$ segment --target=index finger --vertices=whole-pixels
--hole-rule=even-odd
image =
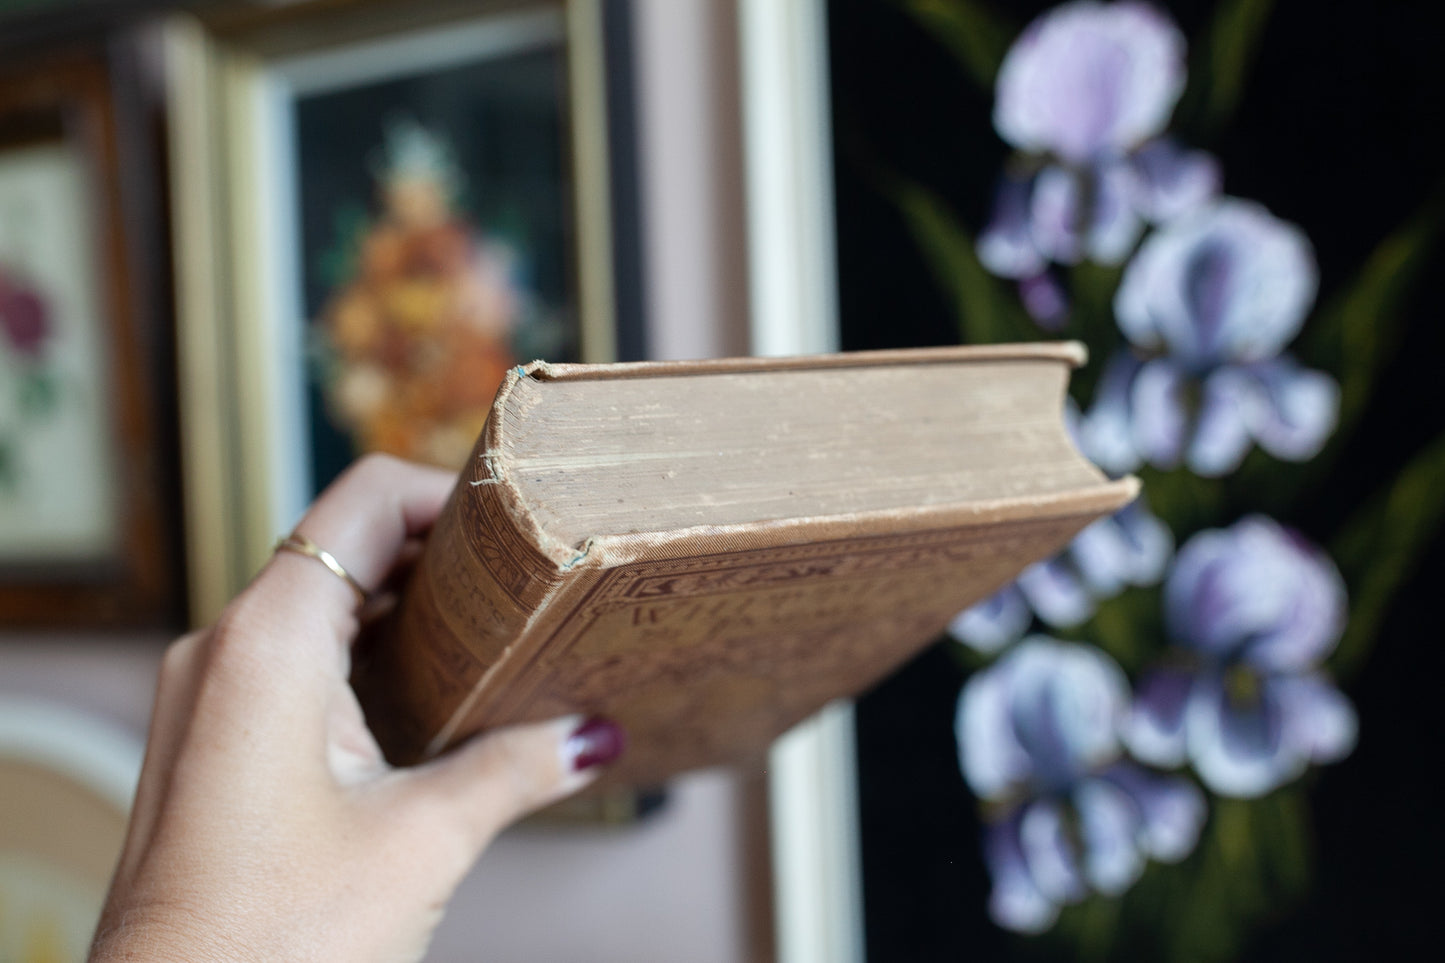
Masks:
[[[383,455],[368,455],[343,472],[307,511],[294,530],[327,551],[366,591],[374,590],[387,576],[409,539],[422,534],[436,521],[458,476]],[[251,654],[280,665],[294,665],[297,655],[343,656],[338,664],[344,673],[345,653],[356,633],[358,604],[354,589],[318,559],[290,551],[278,551],[231,605],[223,621]]]
[[[425,533],[440,513],[456,480],[455,474],[385,456],[370,455],[355,463],[322,493],[294,530],[331,555],[364,590],[372,591],[385,580],[409,539]],[[312,644],[297,635],[327,635],[346,645],[355,635],[358,600],[351,586],[316,558],[289,551],[278,551],[243,594],[265,599],[266,607],[281,616],[282,634],[293,637],[279,642],[289,649]]]

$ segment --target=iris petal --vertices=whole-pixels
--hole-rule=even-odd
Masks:
[[[1144,217],[1156,223],[1168,222],[1199,209],[1219,193],[1223,175],[1218,161],[1206,152],[1186,150],[1168,137],[1152,140],[1129,158],[1135,206]]]
[[[1014,818],[986,827],[983,845],[984,855],[993,884],[989,900],[989,914],[999,925],[1018,932],[1035,933],[1044,931],[1057,919],[1059,906],[1043,894],[1030,875],[1019,839],[1019,820]]]
[[[1068,832],[1063,807],[1055,800],[1039,800],[1025,807],[1020,825],[1020,843],[1029,874],[1041,893],[1052,902],[1063,904],[1081,900],[1087,892],[1075,845]]]
[[[1287,732],[1284,709],[1271,678],[1256,679],[1257,692],[1252,700],[1244,702],[1226,690],[1223,676],[1202,677],[1193,689],[1187,710],[1186,727],[1189,755],[1195,769],[1207,787],[1220,795],[1243,798],[1258,797],[1297,777],[1304,769],[1307,761]]]
[[[1033,615],[1019,589],[1011,583],[987,599],[967,609],[954,618],[948,628],[949,634],[982,653],[989,654],[999,651],[1022,636],[1032,621]]]
[[[1035,276],[1045,269],[1047,262],[1035,246],[1030,231],[1033,178],[1005,174],[1000,180],[995,192],[991,219],[977,241],[977,254],[984,267],[996,276],[1021,279]]]
[[[1015,735],[1010,710],[1014,695],[1013,669],[1005,662],[972,676],[961,691],[955,715],[955,731],[961,770],[972,791],[982,799],[1002,798],[1033,776],[1033,764]]]
[[[1118,163],[1106,163],[1092,167],[1092,195],[1088,211],[1088,224],[1085,241],[1087,253],[1091,260],[1108,265],[1121,265],[1132,251],[1144,228],[1144,223],[1135,208],[1130,175],[1125,165]]]
[[[1131,392],[1133,381],[1140,368],[1139,362],[1126,350],[1113,354],[1106,366],[1096,389],[1093,402],[1087,413],[1079,417],[1075,431],[1075,440],[1083,454],[1104,471],[1114,475],[1120,475],[1138,469],[1142,460],[1133,440]]]
[[[1132,434],[1135,448],[1146,461],[1160,468],[1171,469],[1179,464],[1187,441],[1188,415],[1185,405],[1185,393],[1188,382],[1184,371],[1168,359],[1155,359],[1145,364],[1135,378],[1131,391]]]
[[[1115,297],[1115,312],[1121,331],[1134,345],[1151,350],[1165,345],[1172,357],[1190,370],[1205,370],[1223,364],[1246,364],[1272,359],[1297,334],[1317,292],[1318,278],[1310,242],[1297,227],[1275,217],[1258,204],[1226,196],[1151,233],[1127,267]]]
[[[1334,380],[1324,373],[1304,368],[1286,355],[1272,361],[1251,367],[1249,374],[1253,377],[1254,403],[1251,409],[1251,431],[1264,449],[1277,457],[1292,461],[1304,461],[1316,456],[1333,431],[1337,421],[1340,399],[1340,389]]]
[[[1140,813],[1128,796],[1118,787],[1100,779],[1089,779],[1083,781],[1073,794],[1073,801],[1080,820],[1080,831],[1084,845],[1085,869],[1089,883],[1095,889],[1107,895],[1117,895],[1134,883],[1142,873],[1144,861],[1137,842],[1140,832]]]
[[[1077,164],[1103,154],[1123,153],[1163,130],[1183,89],[1185,40],[1173,23],[1151,7],[1138,3],[1103,4],[1087,0],[1061,5],[1032,22],[1006,54],[998,75],[994,123],[1002,138],[1025,151],[1055,153]]]
[[[1354,749],[1358,735],[1358,718],[1348,699],[1320,673],[1279,679],[1277,683],[1279,697],[1283,707],[1289,738],[1310,761],[1317,763],[1333,762],[1345,757]]]
[[[1111,768],[1104,776],[1129,796],[1139,811],[1141,820],[1140,835],[1141,844],[1148,855],[1165,862],[1176,862],[1184,858],[1195,846],[1206,815],[1205,798],[1194,783],[1185,778],[1152,774],[1133,764],[1122,763]]]
[[[1092,591],[1100,597],[1112,596],[1128,585],[1148,585],[1156,583],[1162,576],[1173,551],[1173,537],[1167,526],[1149,511],[1142,501],[1137,501],[1111,516],[1092,523],[1071,542],[1070,552],[1079,570]]]
[[[1131,753],[1141,760],[1161,767],[1174,767],[1182,764],[1187,758],[1185,727],[1185,713],[1194,679],[1193,673],[1182,669],[1163,668],[1152,671],[1144,677],[1137,689],[1131,710],[1122,731],[1122,736]]]
[[[1077,575],[1058,558],[1030,566],[1020,575],[1017,583],[1027,601],[1042,620],[1055,627],[1076,626],[1088,619],[1094,611],[1094,602]]]

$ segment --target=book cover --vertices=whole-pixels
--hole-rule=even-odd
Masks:
[[[532,365],[512,371],[500,391],[473,457],[432,534],[395,616],[359,651],[354,681],[378,740],[394,762],[423,759],[482,729],[573,712],[608,715],[630,731],[630,750],[607,777],[608,783],[656,784],[680,770],[747,759],[827,701],[861,692],[936,638],[954,614],[1061,548],[1084,526],[1135,497],[1136,480],[1108,480],[1073,449],[1062,420],[1069,370],[1083,360],[1076,344],[867,352],[809,358],[585,365]]]

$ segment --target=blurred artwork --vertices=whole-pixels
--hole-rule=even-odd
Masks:
[[[376,451],[451,468],[461,468],[476,441],[503,375],[513,365],[535,359],[576,361],[580,340],[573,270],[570,180],[565,171],[565,61],[560,43],[535,38],[512,48],[498,38],[471,59],[411,62],[359,52],[337,54],[334,81],[299,89],[292,104],[301,301],[306,333],[311,479],[318,491],[359,454]]]
[[[82,158],[65,143],[44,143],[0,149],[0,565],[93,562],[114,552],[118,528],[111,486],[111,436],[105,408],[107,363],[86,201],[88,194]]]
[[[129,804],[139,773],[143,747],[126,731],[58,704],[12,696],[0,699],[0,963],[78,963],[86,959],[108,885],[124,839]]]
[[[461,176],[442,137],[408,120],[390,126],[377,175],[381,211],[356,242],[355,272],[334,294],[322,313],[320,352],[328,409],[353,438],[357,452],[381,452],[451,468],[461,467],[479,434],[504,373],[516,363],[510,340],[525,307],[525,293],[515,286],[511,272],[513,255],[504,244],[484,238],[455,206]]]
[[[1400,793],[1348,776],[1352,764],[1393,772],[1431,752],[1392,699],[1372,716],[1354,694],[1386,646],[1407,675],[1434,680],[1393,611],[1445,521],[1445,430],[1434,388],[1438,351],[1395,355],[1445,219],[1445,181],[1429,170],[1424,190],[1367,233],[1343,228],[1334,173],[1291,195],[1311,156],[1284,132],[1304,109],[1251,102],[1250,74],[1283,57],[1275,81],[1292,90],[1290,51],[1268,42],[1275,5],[1245,0],[1177,10],[1143,2],[989,3],[976,0],[905,0],[893,7],[856,0],[839,19],[901,18],[947,66],[938,102],[975,111],[967,137],[934,135],[933,145],[993,143],[954,166],[909,143],[885,105],[871,122],[887,133],[845,160],[892,209],[909,246],[884,269],[872,261],[888,240],[869,236],[867,272],[848,273],[849,253],[840,256],[843,305],[904,287],[887,270],[915,272],[936,284],[944,337],[970,343],[1078,339],[1091,357],[1073,380],[1065,414],[1077,447],[1109,476],[1139,475],[1143,496],[956,618],[943,645],[879,698],[859,709],[870,955],[950,959],[943,946],[989,958],[1219,960],[1276,957],[1333,912],[1316,897],[1354,905],[1349,845],[1380,851],[1350,810]],[[900,808],[868,780],[945,786],[950,805],[925,818],[917,798]],[[877,73],[876,27],[857,28],[838,60]],[[890,347],[886,326],[844,319],[848,347]],[[865,91],[836,93],[856,151]],[[1331,854],[1316,843],[1317,812],[1345,814]],[[1413,856],[1436,831],[1420,813],[1398,833]],[[913,880],[943,880],[936,931]],[[963,893],[981,925],[948,933]],[[1424,921],[1417,908],[1369,893],[1394,916]],[[1371,418],[1373,397],[1402,387],[1408,396]],[[1231,122],[1254,110],[1254,138],[1231,136]],[[1372,751],[1395,762],[1356,763],[1373,732]],[[1378,874],[1405,891],[1415,888],[1388,865]],[[948,833],[955,847],[922,836],[917,825]],[[912,99],[920,133],[934,120]],[[902,762],[926,738],[932,755]]]

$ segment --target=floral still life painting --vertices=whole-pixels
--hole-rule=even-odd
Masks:
[[[933,726],[947,729],[956,773],[927,776],[957,800],[958,848],[948,862],[970,860],[982,873],[953,885],[978,901],[994,931],[983,943],[1026,958],[1216,960],[1245,959],[1321,907],[1326,859],[1314,812],[1361,789],[1326,779],[1390,720],[1357,706],[1351,687],[1400,627],[1390,617],[1445,516],[1445,425],[1433,416],[1385,474],[1358,455],[1385,437],[1375,405],[1408,331],[1408,310],[1441,225],[1442,182],[1424,170],[1414,203],[1372,233],[1340,231],[1329,210],[1339,193],[1301,197],[1246,169],[1266,154],[1286,166],[1328,162],[1293,154],[1299,143],[1278,131],[1309,116],[1269,114],[1254,74],[1277,78],[1300,60],[1283,42],[1282,18],[1310,18],[1305,9],[1250,0],[1164,5],[1081,0],[1050,6],[947,0],[842,3],[833,34],[844,304],[865,306],[888,269],[848,273],[849,223],[887,226],[905,239],[914,262],[896,267],[931,288],[943,324],[904,331],[843,319],[850,348],[956,339],[968,343],[1070,338],[1086,343],[1092,363],[1076,374],[1065,414],[1077,447],[1108,475],[1138,474],[1142,498],[955,619],[941,647],[859,711],[870,954],[926,957],[954,937],[931,937],[916,904],[910,933],[900,895],[884,894],[883,868],[947,877],[955,870],[909,864],[906,830],[883,830],[870,845],[870,748],[920,723],[899,715],[931,691]],[[941,65],[897,84],[936,84],[898,117],[875,121],[843,72],[865,21]],[[977,116],[967,160],[958,132],[921,137],[933,101]]]
[[[569,177],[566,172],[565,58],[559,46],[546,44],[445,64],[419,64],[400,75],[305,92],[294,102],[302,299],[306,319],[312,484],[319,489],[357,455],[374,450],[452,468],[465,463],[506,370],[533,357],[575,361],[579,349]]]
[[[383,213],[363,229],[351,274],[324,307],[319,348],[329,411],[353,435],[359,451],[385,452],[403,458],[454,467],[463,463],[482,427],[496,389],[506,371],[517,363],[511,347],[512,335],[525,308],[526,293],[516,285],[512,270],[513,254],[504,244],[481,237],[455,210],[459,176],[443,141],[412,122],[399,122],[388,130],[383,163],[377,173]]]

